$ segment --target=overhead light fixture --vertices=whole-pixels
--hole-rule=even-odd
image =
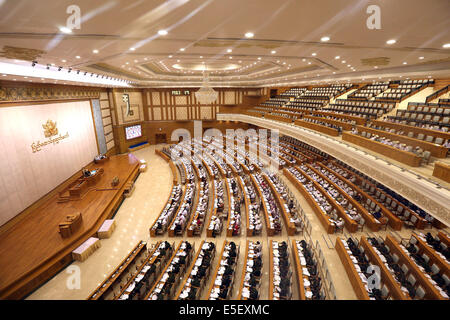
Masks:
[[[128,50],[135,51],[135,49],[136,48],[132,47]]]
[[[408,62],[403,62],[404,65],[408,64],[406,63]]]
[[[326,36],[322,37],[321,40],[322,42],[326,42],[330,40],[330,37]]]
[[[386,44],[391,45],[396,43],[396,40],[392,39],[387,41],[386,40]]]
[[[248,38],[253,38],[254,37],[254,33],[250,32],[246,32],[248,33],[245,33],[245,37]]]
[[[313,56],[314,56],[318,55],[315,53],[310,54]]]
[[[450,43],[446,43],[448,44],[445,44],[441,47],[446,48],[450,48]]]
[[[80,56],[76,56],[76,59],[80,59],[81,57]]]
[[[258,60],[261,60],[261,57],[258,57]]]
[[[181,48],[178,50],[182,51],[185,51],[185,48]]]
[[[94,54],[98,54],[99,52],[99,50],[95,49],[93,51]]]
[[[64,63],[68,62],[64,59],[61,61]]]
[[[164,36],[168,34],[169,33],[165,30],[159,30],[158,33],[159,35]]]
[[[425,58],[422,56],[418,58],[421,60],[423,60]]]
[[[340,56],[336,56],[335,58],[336,60],[340,59]]]
[[[230,53],[232,52],[232,49],[227,49],[227,52]]]
[[[72,32],[72,30],[66,27],[59,27],[60,32],[67,34],[73,33]]]

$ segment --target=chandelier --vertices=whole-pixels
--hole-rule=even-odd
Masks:
[[[209,78],[207,73],[204,73],[203,82],[202,81],[202,86],[195,94],[196,99],[201,103],[199,104],[210,104],[217,100],[218,96],[218,92],[214,91],[212,87],[209,84]]]

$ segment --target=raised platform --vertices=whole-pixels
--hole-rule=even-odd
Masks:
[[[106,219],[110,219],[123,200],[123,193],[127,182],[134,181],[139,173],[140,161],[132,154],[112,156],[107,162],[87,165],[88,169],[102,168],[104,172],[101,179],[95,184],[95,190],[90,191],[77,201],[58,203],[59,194],[57,193],[40,205],[36,209],[0,235],[0,299],[21,299],[49,279],[60,270],[73,261],[71,252],[96,233]],[[63,239],[58,232],[58,225],[67,215],[82,213],[83,221],[79,228],[71,237]],[[120,181],[116,187],[111,187],[111,181],[116,175]]]

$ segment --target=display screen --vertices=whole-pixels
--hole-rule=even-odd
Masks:
[[[141,127],[141,125],[133,125],[135,126],[130,126],[125,128],[126,138],[128,140],[136,138],[142,136]]]

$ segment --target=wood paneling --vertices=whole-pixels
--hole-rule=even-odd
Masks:
[[[59,196],[57,193],[44,201],[29,214],[0,235],[0,299],[20,299],[47,280],[62,268],[72,261],[71,252],[88,238],[94,235],[105,219],[110,218],[117,208],[123,197],[123,191],[127,181],[134,180],[138,173],[139,160],[132,155],[113,156],[109,161],[99,164],[89,164],[88,169],[104,168],[104,174],[96,186],[99,190],[95,189],[86,194],[81,200],[62,203],[57,202]],[[83,223],[79,230],[70,238],[63,239],[58,233],[58,224],[69,214],[74,214],[81,211]],[[111,188],[111,181],[114,176],[118,176],[120,183],[116,188]]]

